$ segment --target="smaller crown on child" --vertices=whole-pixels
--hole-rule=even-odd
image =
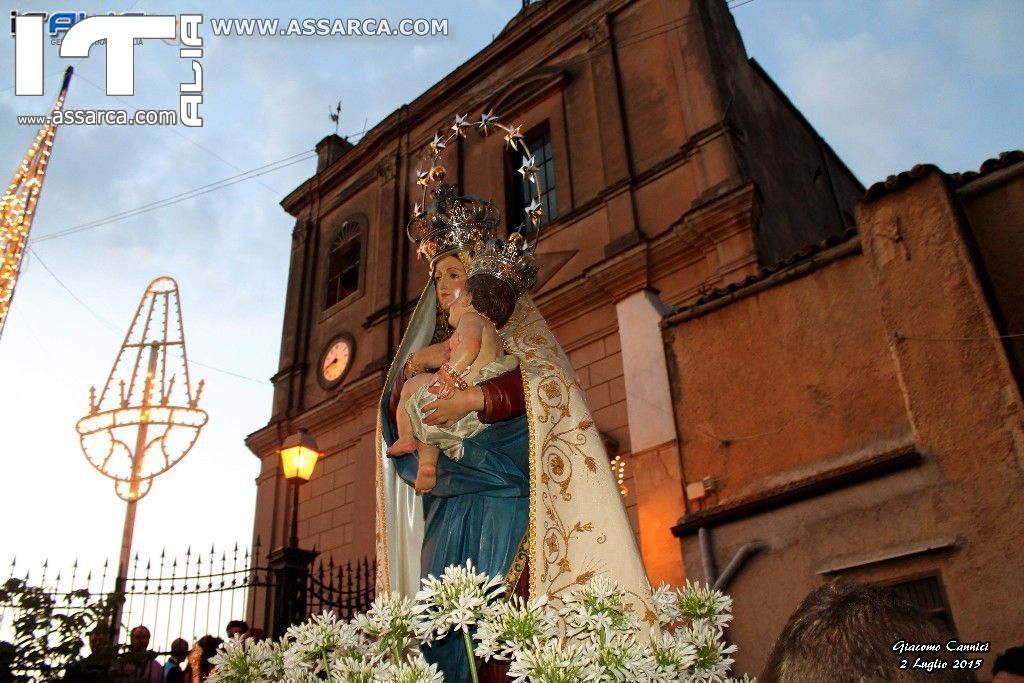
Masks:
[[[526,244],[526,240],[520,232],[513,232],[506,241],[496,239],[478,240],[470,256],[469,277],[479,274],[491,275],[508,283],[514,290],[517,297],[532,289],[536,285],[538,271],[534,258]]]
[[[459,196],[452,184],[442,183],[429,191],[435,201],[425,207],[417,206],[407,229],[410,239],[416,243],[418,256],[426,258],[432,265],[442,257],[472,248],[477,241],[494,238],[499,220],[499,213],[493,203],[473,196]]]

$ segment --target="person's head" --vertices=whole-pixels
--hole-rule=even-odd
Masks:
[[[148,649],[151,636],[149,629],[145,625],[140,625],[133,628],[130,633],[130,647],[133,652],[142,652]]]
[[[190,649],[188,641],[182,638],[177,638],[172,642],[170,650],[172,659],[179,663],[183,662],[187,656]]]
[[[517,298],[515,290],[511,285],[496,276],[486,273],[477,273],[467,280],[466,291],[470,297],[468,304],[492,321],[496,327],[500,328],[507,322],[515,309]]]
[[[101,626],[94,629],[89,634],[89,644],[90,652],[95,653],[100,653],[109,649],[109,636],[106,627]]]
[[[202,653],[202,657],[201,661],[205,670],[212,667],[209,662],[210,658],[215,656],[219,647],[223,643],[223,639],[210,635],[205,635],[196,642]]]
[[[467,275],[466,267],[457,255],[450,255],[441,258],[434,264],[432,277],[434,282],[438,306],[442,309],[448,310],[455,296],[456,292],[464,289]]]
[[[233,638],[236,636],[243,636],[249,631],[249,627],[246,621],[240,620],[231,620],[227,625],[226,632],[229,639]]]
[[[1008,649],[997,657],[993,665],[993,683],[1024,683],[1024,646],[1016,646]]]
[[[838,671],[848,680],[873,681],[915,681],[921,679],[922,670],[900,669],[901,659],[908,658],[912,663],[919,652],[903,654],[893,648],[899,642],[944,644],[954,637],[949,628],[928,616],[901,598],[890,588],[839,582],[821,587],[811,592],[791,616],[771,651],[765,668],[758,680],[764,683],[789,683],[832,680]],[[934,681],[970,681],[962,670],[945,669],[928,673],[928,679]]]

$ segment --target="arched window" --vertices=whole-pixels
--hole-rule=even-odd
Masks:
[[[345,221],[335,235],[330,244],[327,261],[327,267],[324,309],[330,308],[358,291],[360,283],[363,231],[363,225],[359,219]]]

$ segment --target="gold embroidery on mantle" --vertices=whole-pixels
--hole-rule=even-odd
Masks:
[[[545,593],[555,598],[563,591],[585,583],[597,575],[606,575],[620,584],[631,598],[628,603],[635,613],[653,613],[649,587],[636,543],[615,485],[604,448],[575,372],[541,315],[528,299],[521,299],[511,321],[500,330],[508,352],[520,358],[530,433],[531,510],[529,531],[531,560],[530,597]]]

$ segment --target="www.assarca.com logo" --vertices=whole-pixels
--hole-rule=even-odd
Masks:
[[[56,24],[42,13],[26,13],[12,16],[15,41],[15,94],[19,96],[39,96],[43,94],[43,64],[47,30],[60,31],[67,27],[60,45],[59,55],[63,58],[88,58],[91,45],[102,42],[106,43],[106,94],[113,96],[134,96],[134,53],[136,42],[145,39],[180,39],[179,58],[190,60],[194,80],[179,83],[180,119],[184,125],[194,127],[203,125],[199,109],[203,99],[203,72],[200,60],[203,56],[203,40],[198,31],[204,16],[195,14],[148,16],[127,15],[82,17],[75,15]]]

